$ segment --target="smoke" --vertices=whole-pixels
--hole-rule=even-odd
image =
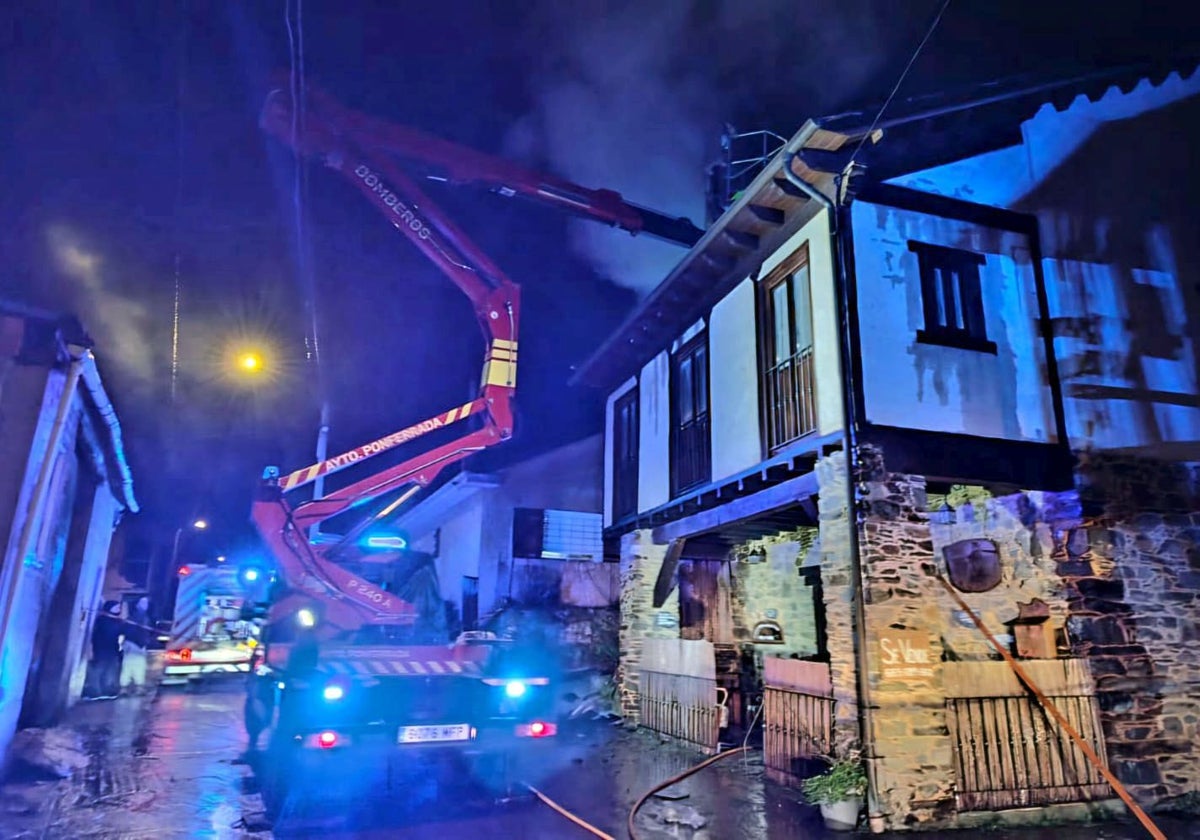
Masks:
[[[127,295],[112,282],[103,256],[77,233],[63,224],[48,226],[45,238],[57,269],[75,284],[72,297],[86,328],[93,332],[105,354],[114,356],[123,371],[143,387],[152,387],[160,361],[156,356],[151,337],[153,333],[153,314],[144,300]]]
[[[883,61],[878,30],[882,15],[869,13],[873,0],[809,0],[801,4],[784,0],[666,0],[652,4],[630,0],[584,0],[568,4],[549,2],[522,22],[524,54],[537,56],[530,86],[533,107],[513,126],[506,139],[506,153],[543,161],[548,167],[585,186],[618,190],[631,202],[704,223],[704,169],[716,156],[721,125],[733,121],[742,131],[769,127],[787,136],[804,120],[859,89]],[[572,245],[607,278],[644,294],[658,284],[684,253],[680,247],[642,237],[631,242],[627,234],[586,222],[573,222]]]

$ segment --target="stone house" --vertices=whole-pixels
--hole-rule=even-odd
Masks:
[[[5,757],[17,726],[47,726],[80,697],[86,673],[90,630],[99,605],[113,532],[124,513],[138,511],[117,415],[104,387],[87,337],[75,320],[0,301],[0,465],[0,545],[4,546],[0,583],[0,758]]]
[[[452,607],[463,630],[504,630],[510,623],[523,630],[528,622],[562,640],[569,661],[579,665],[591,664],[596,650],[615,650],[616,607],[619,589],[616,564],[603,564],[601,506],[603,440],[598,434],[485,473],[462,470],[399,515],[391,525],[405,534],[413,550],[433,557],[442,597]]]
[[[1189,160],[1200,108],[1200,82],[1191,67],[1125,68],[1071,78],[1038,78],[893,104],[878,125],[873,110],[808,121],[726,207],[696,246],[578,371],[576,381],[606,391],[604,537],[621,566],[621,695],[627,716],[713,751],[732,730],[762,721],[768,771],[788,781],[805,774],[811,757],[861,752],[870,776],[869,816],[872,829],[979,825],[1034,805],[1067,817],[1109,808],[1117,795],[1003,659],[1010,653],[1136,800],[1159,803],[1200,790],[1200,378],[1200,292],[1192,196],[1200,173]]]

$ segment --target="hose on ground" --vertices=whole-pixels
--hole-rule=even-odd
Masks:
[[[572,822],[603,840],[616,840],[615,838],[583,820],[568,811],[540,791],[530,785],[526,784],[526,788],[542,802]]]
[[[635,828],[635,822],[636,814],[648,799],[655,794],[687,778],[714,763],[730,756],[744,753],[748,751],[747,745],[716,754],[683,772],[655,786],[641,796],[635,803],[628,816],[627,825],[630,840],[639,840]]]

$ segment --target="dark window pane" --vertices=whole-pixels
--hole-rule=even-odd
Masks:
[[[696,351],[694,355],[695,401],[695,414],[706,414],[708,407],[707,380],[708,371],[706,347],[701,346]]]

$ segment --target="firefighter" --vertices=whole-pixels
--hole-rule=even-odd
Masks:
[[[92,636],[92,663],[95,675],[94,689],[96,694],[94,699],[115,699],[118,691],[118,678],[120,667],[122,625],[120,617],[121,607],[118,601],[110,600],[104,602],[101,613],[95,621]]]

